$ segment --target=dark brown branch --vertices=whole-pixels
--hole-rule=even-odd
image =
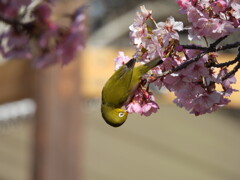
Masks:
[[[240,46],[238,49],[238,54],[234,60],[232,60],[236,62],[234,63],[238,62],[238,64],[229,72],[222,78],[222,82],[223,81],[235,74],[239,69],[240,67]]]
[[[210,45],[209,47],[203,47],[192,45],[183,45],[183,47],[196,49],[201,50],[203,51],[196,56],[196,57],[189,60],[174,68],[170,70],[164,72],[155,78],[159,78],[167,75],[177,71],[181,70],[185,68],[192,63],[197,61],[206,54],[210,52],[214,52],[227,49],[235,48],[239,46],[240,46],[240,42],[236,42],[232,44],[228,44],[224,46],[221,46],[217,48],[216,47],[220,42],[224,40],[227,36],[223,36],[225,37],[220,38],[211,44]],[[212,67],[222,67],[231,65],[239,61],[240,53],[238,53],[237,57],[233,60],[225,63],[217,64],[211,64]],[[230,74],[228,77],[232,75],[232,74],[229,73],[236,73],[233,71],[237,71],[239,68],[239,67],[237,68],[238,64],[233,70],[228,73]],[[239,49],[240,51],[240,48]],[[236,68],[238,69],[235,69]]]
[[[8,25],[15,26],[19,24],[19,22],[15,20],[4,18],[6,17],[0,16],[0,21],[1,21]]]
[[[238,41],[237,42],[230,44],[228,44],[221,46],[220,45],[217,49],[216,47],[216,51],[215,52],[224,50],[236,48],[240,46],[240,41]]]
[[[31,28],[33,27],[33,23],[31,22],[26,23],[22,23],[20,20],[14,19],[8,19],[2,16],[0,16],[0,22],[2,22],[12,27],[15,31],[20,33],[21,32],[31,32]]]
[[[191,60],[186,61],[178,66],[170,70],[166,71],[165,71],[161,74],[156,77],[157,78],[159,78],[165,76],[174,72],[176,72],[185,68],[192,63],[197,61],[207,53],[205,52],[203,52],[201,53],[194,58],[190,59]]]
[[[234,70],[232,70],[223,77],[222,80],[223,81],[227,79],[233,75],[239,70],[240,66],[240,59],[238,63],[233,69]]]
[[[196,62],[202,57],[206,54],[210,52],[214,52],[212,51],[216,50],[216,46],[228,36],[223,36],[225,37],[220,38],[211,44],[210,44],[209,48],[205,48],[203,52],[200,53],[195,57],[187,61],[186,61],[180,65],[170,70],[166,71],[165,71],[161,74],[158,76],[156,77],[159,78],[165,76],[172,73],[183,69],[186,68],[186,67],[194,62]]]
[[[239,46],[238,51],[239,53],[237,55],[234,60],[233,60],[226,62],[217,64],[215,63],[209,65],[208,67],[219,67],[217,68],[223,67],[227,67],[234,64],[238,62],[240,58],[240,48]]]
[[[200,46],[197,45],[192,44],[190,45],[183,45],[181,46],[185,49],[191,49],[198,50],[207,51],[205,50],[209,48]]]
[[[238,41],[231,44],[228,44],[220,46],[216,48],[214,48],[210,50],[209,51],[209,52],[213,52],[222,51],[224,50],[236,48],[240,46],[240,41]],[[203,47],[195,45],[183,45],[181,46],[185,49],[192,49],[206,51],[211,48],[209,47]]]
[[[218,39],[214,42],[211,44],[210,44],[209,48],[211,49],[215,49],[216,46],[221,42],[229,36],[224,36]]]
[[[211,43],[209,47],[204,47],[192,44],[193,45],[182,45],[184,49],[192,49],[206,51],[212,52],[216,51],[216,46],[226,38],[229,36],[225,36],[223,37],[222,37],[218,39],[214,42],[212,44]]]
[[[224,50],[236,48],[240,46],[240,41],[235,42],[231,44],[228,44],[217,47],[216,46],[222,41],[226,38],[227,38],[227,36],[223,36],[225,37],[220,38],[211,44],[210,45],[209,47],[204,47],[196,45],[183,45],[181,46],[185,49],[192,49],[204,51],[207,52],[205,51],[212,52],[222,51]]]

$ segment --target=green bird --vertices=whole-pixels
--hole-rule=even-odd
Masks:
[[[106,123],[114,127],[118,127],[122,125],[126,120],[128,115],[127,111],[121,108],[124,104],[128,102],[133,98],[134,92],[138,87],[141,81],[142,76],[148,72],[152,68],[159,65],[163,62],[161,59],[157,58],[145,64],[135,67],[136,59],[132,59],[117,70],[109,79],[104,86],[102,92],[102,99],[101,110],[102,116]]]

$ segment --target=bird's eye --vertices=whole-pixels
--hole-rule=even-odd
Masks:
[[[119,117],[123,117],[124,115],[123,111],[122,113],[121,111],[118,115]]]

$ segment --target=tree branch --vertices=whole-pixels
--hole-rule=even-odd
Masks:
[[[197,61],[206,54],[210,52],[214,52],[227,49],[235,48],[239,46],[240,46],[240,42],[236,42],[232,44],[229,44],[216,48],[217,45],[226,38],[227,38],[227,36],[223,36],[225,37],[220,38],[211,44],[210,45],[209,47],[202,47],[194,45],[183,45],[183,47],[185,47],[188,49],[196,49],[204,51],[200,53],[195,57],[189,60],[170,70],[162,72],[160,75],[156,76],[156,78],[160,78],[167,75],[177,71],[181,70],[185,68],[192,63]],[[238,48],[239,52],[237,56],[234,60],[227,62],[219,64],[212,64],[209,66],[216,67],[222,67],[231,65],[239,61],[240,57],[240,47]],[[233,70],[228,73],[230,75],[226,75],[227,78],[234,74],[240,67],[239,62],[238,64]]]
[[[216,46],[221,42],[229,36],[224,36],[218,39],[214,42],[212,44],[211,43],[209,47],[204,47],[192,44],[193,45],[183,45],[181,46],[185,49],[192,49],[206,51],[212,51],[212,52],[216,51]]]
[[[19,24],[19,22],[15,20],[4,18],[6,17],[0,16],[0,21],[1,21],[8,25],[15,26],[17,24]]]
[[[177,71],[181,70],[185,68],[192,63],[197,61],[207,53],[205,52],[203,52],[198,55],[196,57],[184,62],[178,66],[170,70],[166,71],[165,71],[161,74],[157,76],[156,77],[156,78],[160,78],[167,75]]]
[[[189,60],[184,62],[178,66],[170,70],[164,72],[155,78],[159,78],[167,75],[172,73],[183,69],[186,68],[186,67],[194,62],[196,62],[202,57],[206,54],[213,51],[214,50],[215,50],[217,45],[227,37],[228,36],[223,36],[225,37],[220,38],[211,44],[210,45],[208,48],[205,48],[204,49],[203,52],[200,53],[195,57]],[[199,47],[197,48],[199,48],[203,49],[203,48]],[[192,47],[194,47],[193,45]],[[198,46],[194,46],[196,47]]]
[[[31,22],[27,23],[25,23],[25,24],[16,19],[8,19],[2,16],[0,16],[0,21],[1,21],[6,24],[10,26],[17,32],[21,32],[27,30],[32,24]]]
[[[185,49],[192,49],[199,50],[206,51],[207,48],[208,50],[208,47],[204,47],[192,44],[190,45],[183,45],[181,46]]]
[[[223,77],[222,80],[223,81],[229,78],[229,77],[233,75],[239,70],[240,66],[240,61],[238,61],[238,64],[232,69],[234,70],[232,70]]]
[[[238,41],[236,42],[231,44],[227,44],[222,46],[219,46],[217,49],[216,47],[216,51],[215,52],[229,49],[238,48],[236,47],[240,46],[240,41]]]
[[[214,42],[211,44],[210,44],[209,48],[213,50],[213,48],[214,50],[216,46],[221,42],[229,36],[226,36],[228,35],[224,36],[218,39]]]
[[[234,64],[238,62],[240,58],[240,48],[239,46],[238,51],[239,53],[237,55],[234,60],[233,60],[226,62],[217,64],[215,63],[210,64],[208,67],[216,67],[220,68],[221,67],[225,67],[226,66],[227,67]]]
[[[238,49],[238,54],[234,60],[231,60],[236,62],[234,63],[238,62],[238,64],[229,72],[222,78],[222,81],[226,80],[228,78],[233,75],[239,70],[240,66],[240,46]]]
[[[204,47],[192,44],[193,45],[183,45],[181,46],[185,49],[192,49],[205,51],[212,52],[222,51],[224,50],[236,48],[240,46],[240,41],[235,42],[231,44],[228,44],[220,46],[216,48],[217,45],[227,37],[228,36],[225,36],[217,40],[208,47]]]

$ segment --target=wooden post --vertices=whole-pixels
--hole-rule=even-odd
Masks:
[[[37,103],[37,107],[35,135],[35,153],[34,176],[35,180],[81,180],[81,159],[80,155],[81,151],[81,122],[82,116],[80,103],[81,103],[79,88],[79,61],[77,60],[64,67],[60,67],[57,65],[41,71],[37,73],[36,80],[36,91],[35,95]]]

